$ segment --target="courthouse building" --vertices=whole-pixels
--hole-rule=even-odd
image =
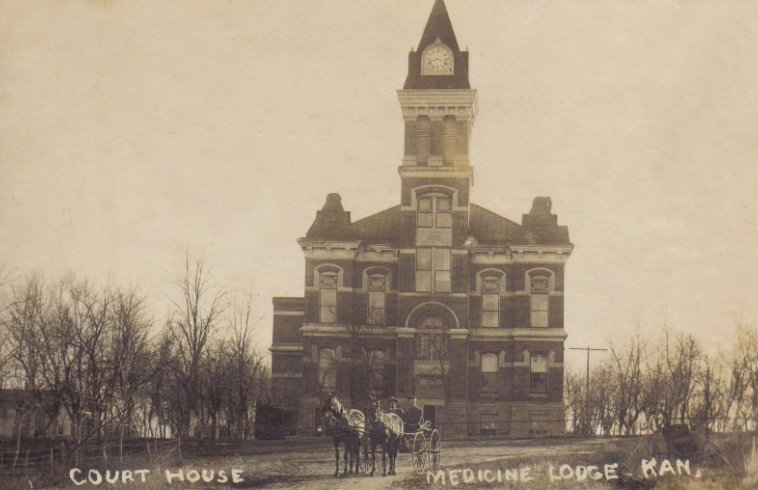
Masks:
[[[436,1],[417,49],[409,53],[407,81],[398,95],[405,132],[404,154],[399,168],[400,198],[398,205],[354,222],[337,194],[329,194],[306,235],[298,240],[305,257],[304,296],[273,299],[272,404],[287,411],[291,432],[313,433],[320,422],[320,405],[330,391],[350,406],[363,407],[371,395],[381,399],[396,395],[404,405],[408,396],[415,396],[419,407],[447,438],[474,435],[520,436],[564,432],[563,398],[564,324],[564,266],[573,248],[566,226],[559,226],[548,197],[536,197],[519,224],[470,201],[474,169],[469,157],[469,142],[477,110],[477,92],[469,85],[469,53],[459,47],[443,0]]]

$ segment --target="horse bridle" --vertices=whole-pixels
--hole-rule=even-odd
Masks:
[[[337,426],[344,415],[344,407],[339,403],[339,411],[336,410],[334,406],[333,400],[328,406],[323,407],[322,412],[323,415],[329,414],[333,421],[332,423]]]

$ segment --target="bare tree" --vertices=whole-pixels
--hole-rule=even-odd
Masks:
[[[230,326],[232,331],[229,360],[232,384],[230,393],[229,408],[230,436],[245,439],[251,436],[253,431],[252,422],[255,406],[262,398],[266,392],[266,382],[267,374],[264,356],[256,350],[252,342],[254,328],[252,320],[252,297],[248,296],[244,304],[235,306]]]
[[[643,381],[642,364],[645,348],[641,339],[637,334],[623,352],[611,345],[612,369],[612,379],[614,390],[614,399],[615,421],[619,432],[628,435],[635,433],[638,420],[643,410]]]
[[[172,363],[174,380],[179,384],[180,391],[173,401],[173,410],[177,413],[178,435],[186,437],[198,431],[196,425],[200,417],[198,401],[201,394],[201,362],[206,354],[210,341],[224,308],[222,301],[225,295],[223,290],[213,288],[209,282],[209,275],[202,258],[192,262],[188,253],[186,257],[184,274],[179,283],[181,298],[173,302],[177,310],[168,323],[169,332],[175,351],[174,362]]]
[[[151,360],[153,352],[149,340],[149,335],[152,324],[145,314],[144,298],[138,295],[134,288],[116,293],[112,312],[111,354],[113,387],[117,396],[112,407],[112,418],[118,426],[119,445],[123,445],[124,435],[131,435],[135,429],[134,424],[135,409],[140,399],[147,398],[147,386],[156,374],[157,366]]]

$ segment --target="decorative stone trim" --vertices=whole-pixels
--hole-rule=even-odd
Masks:
[[[397,168],[401,178],[422,178],[436,177],[445,178],[466,178],[473,179],[473,167],[469,165],[464,166],[459,166],[451,167],[439,166],[433,167],[411,166],[403,166]]]
[[[456,329],[448,329],[447,332],[450,337],[450,339],[455,340],[462,340],[466,339],[469,335],[469,329],[454,328]]]
[[[477,91],[473,89],[459,89],[455,90],[398,90],[397,94],[405,120],[413,120],[420,115],[444,117],[446,115],[453,115],[470,119],[474,119],[478,111],[478,102]]]
[[[274,344],[268,349],[272,352],[287,353],[301,353],[303,350],[303,344],[299,343],[293,343],[289,344],[283,343],[281,344]]]
[[[563,254],[570,254],[574,247],[572,243],[568,245],[510,245],[509,248],[513,253],[520,254],[542,254],[546,253]]]
[[[306,323],[299,329],[300,335],[308,337],[333,337],[350,338],[353,334],[350,329],[355,329],[359,336],[370,336],[375,338],[390,339],[395,338],[395,329],[391,327],[381,326],[371,326],[367,325],[353,326],[349,328],[345,325],[336,324],[330,324]]]
[[[442,293],[420,292],[400,292],[398,296],[407,297],[428,297],[431,299],[445,297],[457,297],[464,298],[469,295],[466,293]]]
[[[371,250],[363,250],[358,252],[355,258],[356,262],[385,263],[396,263],[398,258],[397,249],[383,249],[379,250],[373,249]]]
[[[274,316],[304,316],[304,311],[275,311],[273,312]]]
[[[504,340],[504,339],[517,341],[536,340],[562,342],[567,338],[567,334],[563,328],[549,328],[535,327],[533,328],[483,328],[471,330],[471,340]]]

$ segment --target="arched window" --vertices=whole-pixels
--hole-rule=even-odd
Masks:
[[[502,285],[503,281],[502,274],[489,273],[481,277],[482,318],[482,327],[500,327],[500,298],[502,290]]]
[[[338,273],[333,271],[325,271],[318,274],[319,282],[319,304],[320,308],[319,319],[321,323],[337,323],[337,297]]]
[[[368,276],[368,325],[386,325],[386,293],[388,280],[387,275],[380,273],[373,273]]]
[[[537,352],[530,355],[530,369],[531,373],[530,388],[531,393],[542,394],[547,393],[547,356],[543,353]]]
[[[539,270],[534,272],[530,273],[529,277],[530,281],[530,318],[532,327],[549,327],[549,322],[548,314],[549,310],[549,281],[550,277],[546,271]]]
[[[437,360],[445,358],[447,352],[446,340],[443,323],[439,316],[435,315],[430,315],[425,317],[421,324],[418,327],[416,354],[417,359],[432,360]]]
[[[498,390],[498,358],[497,354],[492,353],[482,354],[481,361],[481,372],[482,376],[481,381],[481,391],[485,393],[496,393]]]
[[[384,390],[384,353],[380,350],[374,350],[369,353],[370,379],[370,389],[376,394],[381,394]]]
[[[318,376],[319,388],[321,392],[333,392],[336,390],[337,380],[337,372],[336,355],[334,349],[321,349],[319,356],[319,367]]]

